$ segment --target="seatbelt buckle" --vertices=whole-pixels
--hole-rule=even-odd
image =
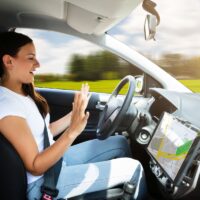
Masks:
[[[53,200],[53,197],[49,195],[44,193],[43,195],[42,193],[42,198],[41,196],[40,200]]]
[[[41,191],[42,195],[41,200],[53,200],[54,197],[57,197],[59,191],[57,190],[59,189],[52,189],[48,187],[41,186]]]

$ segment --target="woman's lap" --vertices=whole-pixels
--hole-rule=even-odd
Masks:
[[[103,141],[95,140],[72,146],[69,150],[65,153],[60,176],[58,180],[57,186],[59,189],[59,194],[58,198],[69,197],[80,195],[80,194],[103,190],[123,183],[132,180],[133,182],[137,181],[137,185],[141,185],[137,188],[135,196],[139,195],[138,194],[138,188],[140,188],[140,193],[146,193],[142,190],[145,190],[145,182],[142,168],[139,162],[135,160],[128,158],[122,158],[111,160],[110,159],[117,157],[122,157],[131,155],[127,147],[126,140],[122,137],[118,136],[116,137],[111,137]],[[32,200],[40,195],[40,186],[44,180],[41,179],[29,185],[28,190],[29,195],[29,199]]]
[[[138,176],[139,181],[138,184],[140,183],[142,170],[138,171],[137,175],[134,173],[140,164],[138,161],[128,158],[120,158],[113,160],[87,164],[69,166],[63,165],[62,168],[63,172],[62,173],[62,177],[60,177],[58,181],[58,185],[57,185],[60,190],[59,197],[63,197],[67,198],[79,195],[81,194],[104,190],[124,183],[125,182],[130,181],[131,178]],[[138,196],[138,188],[136,192]]]
[[[65,153],[63,157],[63,159],[67,164],[68,165],[73,165],[90,163],[104,161],[116,158],[123,157],[131,157],[131,155],[128,143],[126,138],[122,136],[112,136],[105,140],[100,140],[96,139],[81,143],[70,147]]]

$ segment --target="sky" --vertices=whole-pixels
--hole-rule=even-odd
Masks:
[[[114,37],[127,44],[131,47],[145,55],[149,55],[154,58],[159,58],[159,56],[165,53],[180,53],[186,56],[200,56],[200,0],[153,0],[157,3],[156,9],[159,13],[161,19],[160,24],[157,28],[156,41],[144,41],[144,22],[147,12],[143,10],[142,6],[140,5],[125,19],[116,26],[107,32]],[[40,61],[41,67],[38,71],[38,73],[47,73],[45,72],[61,74],[66,72],[66,67],[69,63],[71,56],[76,53],[86,55],[96,51],[102,50],[102,49],[81,39],[76,38],[59,33],[49,33],[41,31],[25,30],[24,29],[19,31],[25,33],[33,38],[36,48],[38,60]]]

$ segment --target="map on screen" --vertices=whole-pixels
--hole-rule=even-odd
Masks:
[[[165,112],[147,148],[150,153],[152,154],[155,159],[161,166],[170,177],[173,181],[175,179],[178,173],[178,172],[182,165],[193,143],[193,142],[197,136],[197,132],[187,127],[173,116],[173,115],[170,114]]]

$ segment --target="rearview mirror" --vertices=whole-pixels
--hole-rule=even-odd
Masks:
[[[150,13],[150,14],[147,15],[145,19],[144,28],[144,32],[145,40],[149,40],[151,39],[155,40],[156,28],[157,24],[158,26],[160,22],[160,18],[159,14],[155,8],[156,7],[156,3],[151,0],[143,0],[143,2],[142,6],[144,10]]]
[[[156,29],[157,23],[157,19],[155,15],[152,15],[148,14],[145,19],[144,28],[144,34],[145,40],[151,40],[151,39],[155,40]]]

